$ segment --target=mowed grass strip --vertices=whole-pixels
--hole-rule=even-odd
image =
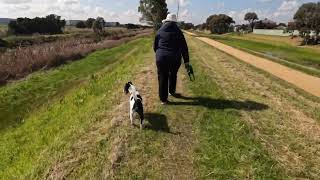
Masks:
[[[207,60],[215,57],[208,57],[204,55],[205,53],[198,51],[193,51],[193,46],[200,42],[189,39],[191,45],[192,55],[192,60],[195,64],[195,70],[197,77],[196,83],[189,84],[189,87],[192,91],[195,97],[195,104],[200,105],[198,114],[195,118],[196,133],[199,138],[199,144],[195,149],[195,153],[197,164],[200,169],[201,174],[201,178],[206,179],[281,179],[286,176],[277,163],[268,153],[256,139],[252,131],[247,124],[243,121],[239,111],[262,111],[268,108],[266,105],[256,102],[244,101],[244,102],[227,99],[224,95],[222,90],[212,77],[208,76],[210,72],[206,66],[200,63],[206,58]]]
[[[70,148],[73,142],[93,124],[100,121],[103,117],[104,113],[114,106],[111,104],[116,104],[117,100],[113,94],[113,90],[122,86],[123,82],[130,78],[135,69],[139,68],[143,62],[143,56],[148,52],[151,42],[149,38],[142,38],[135,41],[114,49],[97,52],[91,55],[83,60],[46,73],[40,73],[33,76],[26,80],[21,87],[24,90],[39,96],[31,97],[26,101],[28,105],[37,104],[37,97],[41,96],[48,97],[47,90],[53,94],[57,91],[61,93],[59,89],[70,85],[69,77],[74,80],[80,77],[90,76],[85,83],[71,90],[63,97],[59,99],[50,101],[49,105],[42,106],[32,112],[16,127],[2,133],[0,139],[0,177],[4,179],[43,178],[36,175],[44,173],[40,170],[44,169],[61,156]],[[7,94],[16,89],[15,99],[11,99],[12,103],[19,101],[19,82],[6,90]],[[107,63],[117,62],[105,68]],[[34,92],[37,86],[41,90]],[[131,51],[133,48],[138,50]],[[46,85],[51,86],[47,89]],[[48,82],[45,81],[47,77]]]
[[[264,57],[271,60],[282,64],[287,66],[304,72],[308,74],[313,75],[320,77],[320,73],[319,69],[320,65],[320,52],[314,49],[300,47],[294,46],[286,43],[282,43],[269,41],[260,42],[262,41],[257,41],[253,39],[251,40],[247,38],[241,38],[241,36],[236,38],[230,35],[223,36],[215,35],[210,35],[199,33],[199,35],[208,37],[228,45],[245,51],[251,53],[255,55]]]
[[[11,131],[11,129],[18,126],[25,121],[29,114],[32,114],[34,110],[36,111],[40,106],[46,103],[54,97],[61,96],[69,90],[88,81],[91,75],[98,71],[119,60],[119,58],[133,49],[142,45],[146,41],[140,39],[128,43],[118,47],[97,52],[94,53],[83,59],[50,71],[37,72],[27,77],[25,80],[12,83],[6,86],[0,87],[0,134],[5,131]]]

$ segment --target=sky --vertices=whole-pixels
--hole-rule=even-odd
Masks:
[[[0,0],[0,18],[6,18],[29,17],[44,16],[50,14],[56,14],[61,16],[65,19],[84,20],[90,17],[95,17],[99,16],[104,17],[106,21],[117,21],[121,23],[139,23],[139,19],[140,15],[138,11],[139,0]],[[169,10],[172,14],[177,12],[177,5],[180,1],[180,20],[196,24],[203,23],[209,15],[222,13],[230,16],[239,24],[245,23],[244,16],[247,12],[256,12],[260,19],[268,18],[277,22],[287,22],[292,20],[294,14],[301,4],[308,2],[317,2],[320,0],[166,0],[168,5]]]

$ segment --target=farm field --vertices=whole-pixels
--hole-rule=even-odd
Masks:
[[[106,179],[205,179],[293,179],[298,178],[317,179],[320,175],[319,155],[320,131],[320,100],[300,93],[283,82],[244,63],[188,35],[188,42],[191,54],[191,61],[196,71],[196,82],[189,82],[184,70],[180,71],[178,90],[182,96],[170,99],[173,103],[169,106],[161,106],[157,97],[157,78],[151,37],[140,38],[115,48],[95,52],[84,59],[60,67],[54,70],[34,73],[24,80],[0,88],[0,127],[0,177],[7,179],[75,179],[83,178]],[[123,84],[128,81],[133,81],[143,96],[146,114],[145,129],[142,131],[130,125],[127,112],[129,98],[122,93]]]
[[[277,41],[274,36],[248,35],[240,36],[232,34],[224,35],[223,36],[217,35],[210,35],[202,33],[196,33],[202,36],[206,36],[223,43],[240,49],[246,51],[255,55],[261,56],[290,67],[304,72],[313,75],[320,77],[320,69],[319,71],[320,63],[320,51],[315,47],[310,48],[308,47],[300,47],[288,41],[287,37],[279,37]]]
[[[0,23],[0,38],[7,36],[6,35],[7,29],[7,25],[1,25]]]

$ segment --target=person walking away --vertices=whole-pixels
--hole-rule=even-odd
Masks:
[[[166,19],[163,21],[163,25],[158,31],[155,38],[154,45],[154,50],[156,54],[156,61],[158,76],[159,90],[159,94],[160,100],[162,104],[169,104],[168,97],[169,93],[174,96],[176,92],[177,74],[181,65],[183,56],[184,63],[188,68],[189,62],[189,56],[188,47],[184,36],[182,32],[177,25],[177,18],[175,14],[168,14]]]

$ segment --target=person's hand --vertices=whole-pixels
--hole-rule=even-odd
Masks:
[[[190,66],[189,62],[184,64],[186,69],[188,70]]]

